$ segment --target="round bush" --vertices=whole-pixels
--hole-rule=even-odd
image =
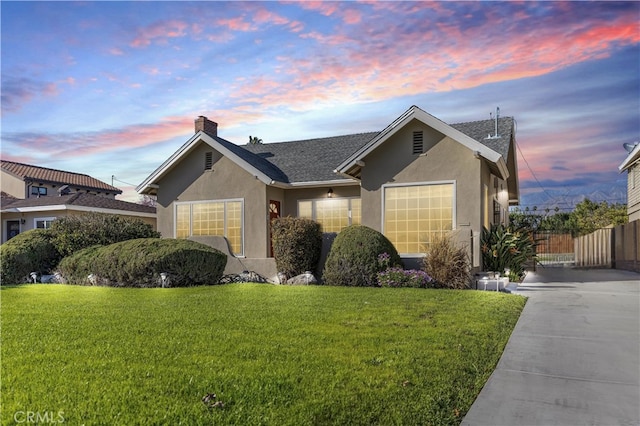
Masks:
[[[323,278],[324,283],[329,285],[350,286],[378,286],[377,274],[389,267],[402,265],[402,263],[397,251],[391,242],[381,233],[371,228],[360,225],[353,225],[342,230],[335,239],[332,245],[324,267]]]
[[[43,229],[34,229],[19,234],[6,242],[0,246],[0,282],[3,284],[16,284],[30,282],[30,272],[36,272],[39,274],[48,274],[51,270],[59,261],[60,255],[51,241],[51,233]]]
[[[166,274],[165,286],[180,287],[211,284],[217,284],[221,278],[227,261],[227,255],[209,246],[191,240],[146,238],[129,240],[105,246],[96,246],[85,249],[63,259],[59,265],[59,271],[66,281],[72,284],[99,285],[133,287],[159,287],[163,286],[162,273]]]
[[[152,226],[137,218],[128,218],[110,214],[92,213],[68,216],[57,219],[53,222],[50,230],[53,236],[52,242],[63,256],[67,256],[85,248],[95,245],[107,245],[126,240],[144,238],[159,238],[160,234],[153,230]]]
[[[284,217],[272,220],[272,243],[274,255],[278,271],[285,274],[289,278],[302,274],[307,271],[315,271],[320,257],[322,245],[322,233],[320,224],[312,220],[304,218]]]

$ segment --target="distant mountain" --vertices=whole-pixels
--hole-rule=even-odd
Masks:
[[[553,211],[557,207],[564,212],[570,212],[576,207],[574,206],[587,198],[595,202],[607,201],[609,203],[627,204],[627,180],[616,180],[613,184],[596,184],[580,187],[558,188],[544,191],[540,190],[535,192],[528,190],[522,190],[521,195],[521,202],[518,208],[524,211],[527,207],[532,211],[536,206],[538,211],[543,211],[547,208]]]

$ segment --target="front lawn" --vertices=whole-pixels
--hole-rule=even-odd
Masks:
[[[496,365],[526,300],[522,297],[491,292],[441,290],[235,284],[220,286],[164,289],[144,289],[40,285],[26,285],[1,289],[1,389],[2,425],[24,420],[27,412],[70,424],[263,425],[358,425],[459,424]],[[206,406],[201,399],[210,393],[217,394]]]

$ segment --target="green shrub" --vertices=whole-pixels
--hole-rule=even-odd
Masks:
[[[94,246],[80,251],[62,260],[59,265],[59,271],[65,280],[73,284],[100,285],[134,287],[159,287],[163,285],[161,273],[167,273],[168,279],[164,284],[174,287],[214,284],[218,283],[223,274],[227,259],[225,254],[209,246],[189,240],[147,238],[129,240],[105,246]]]
[[[51,233],[43,229],[34,229],[19,234],[6,242],[0,246],[0,282],[3,284],[17,284],[31,281],[30,276],[31,271],[40,274],[48,274],[51,270],[59,261],[60,255],[51,241]]]
[[[273,252],[278,271],[285,274],[289,278],[302,274],[307,271],[315,271],[319,260],[322,246],[322,234],[320,224],[310,219],[289,217],[281,217],[273,220],[271,224]]]
[[[336,237],[332,245],[324,267],[323,280],[327,285],[352,286],[378,286],[377,275],[388,267],[399,266],[402,262],[393,244],[381,233],[368,227],[360,225],[352,225],[342,230]],[[384,253],[388,254],[388,259],[381,261],[378,257]]]
[[[437,238],[430,244],[424,260],[424,270],[435,282],[435,286],[454,289],[461,289],[469,287],[471,276],[471,270],[470,261],[466,249],[457,245],[453,240],[453,237],[449,234]]]
[[[535,258],[535,242],[530,232],[525,230],[514,230],[508,227],[501,225],[493,225],[490,229],[484,228],[482,233],[481,242],[481,248],[484,270],[504,274],[509,268],[509,278],[513,281],[520,281],[524,275],[526,262]]]
[[[62,217],[54,221],[50,229],[53,235],[52,242],[63,256],[67,256],[85,248],[95,245],[107,245],[126,240],[141,238],[159,238],[160,234],[153,230],[152,226],[137,218],[128,218],[110,214],[96,213],[87,213],[85,214]]]

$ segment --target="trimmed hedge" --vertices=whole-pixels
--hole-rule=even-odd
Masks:
[[[320,224],[310,219],[289,217],[281,217],[273,220],[271,224],[272,234],[272,245],[275,259],[278,271],[285,274],[287,278],[290,278],[302,274],[308,271],[314,272],[316,270],[321,253],[322,245],[322,233]]]
[[[361,225],[353,225],[344,229],[338,234],[333,243],[326,261],[323,274],[323,280],[325,284],[343,286],[378,286],[377,274],[390,267],[403,265],[399,255],[391,242],[381,233],[371,228]]]
[[[52,241],[62,256],[67,256],[85,248],[97,245],[107,245],[122,241],[141,238],[160,238],[160,233],[154,231],[152,226],[137,218],[130,218],[109,214],[91,212],[85,214],[68,216],[56,219],[52,224],[50,230],[53,236]]]
[[[59,265],[59,271],[66,281],[72,284],[132,287],[162,287],[161,273],[169,274],[165,285],[176,287],[215,284],[221,279],[227,260],[227,255],[213,248],[191,240],[146,238],[125,241],[105,246],[94,246],[80,251],[63,259]]]
[[[30,272],[36,272],[39,274],[48,274],[51,270],[57,264],[61,257],[51,240],[53,235],[45,229],[34,229],[19,234],[6,242],[0,246],[0,283],[5,284],[17,284],[30,282]]]

